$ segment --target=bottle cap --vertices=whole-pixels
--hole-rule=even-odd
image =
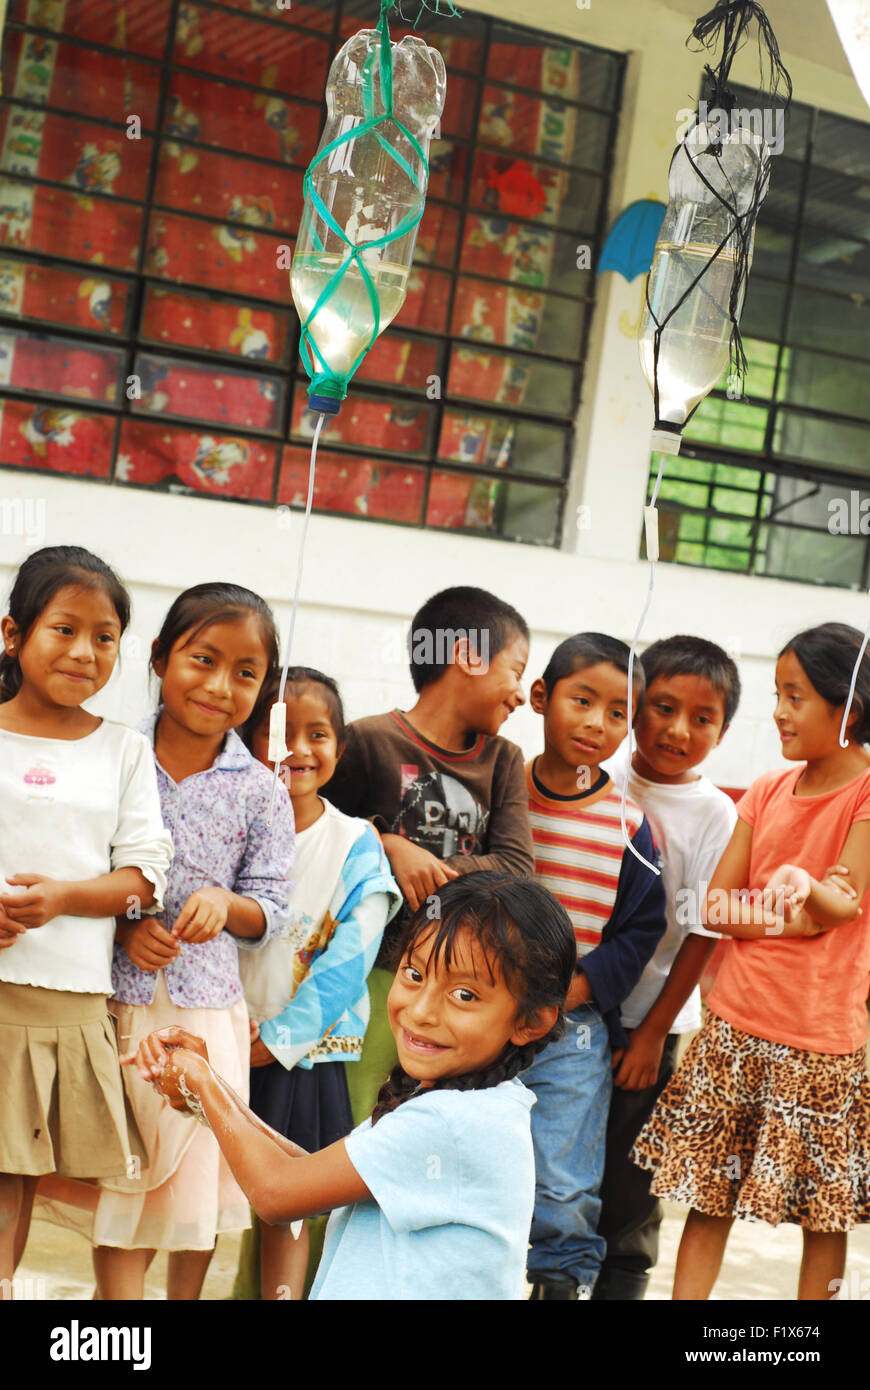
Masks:
[[[651,436],[651,451],[671,455],[678,455],[680,451],[681,441],[680,427],[675,425],[671,428],[660,427],[653,430]]]
[[[320,413],[331,416],[335,416],[339,413],[341,405],[341,401],[333,397],[316,394],[309,394],[309,409],[316,413]]]

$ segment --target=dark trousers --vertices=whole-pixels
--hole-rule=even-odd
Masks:
[[[608,1120],[604,1177],[600,1192],[602,1207],[597,1232],[606,1239],[607,1251],[593,1295],[594,1300],[643,1299],[649,1279],[649,1272],[657,1260],[662,1209],[659,1199],[650,1193],[651,1173],[634,1165],[628,1156],[638,1135],[674,1070],[674,1060],[679,1034],[669,1034],[666,1040],[657,1079],[654,1085],[641,1091],[613,1089]]]

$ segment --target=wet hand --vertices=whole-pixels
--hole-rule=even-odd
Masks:
[[[173,937],[194,944],[202,944],[217,936],[227,923],[231,898],[231,894],[223,887],[213,886],[197,890],[189,896],[171,929]]]
[[[144,1080],[152,1082],[161,1076],[167,1066],[173,1052],[183,1050],[208,1062],[207,1046],[204,1040],[174,1025],[153,1032],[143,1039],[136,1051],[124,1054],[120,1059],[122,1065],[134,1065]]]

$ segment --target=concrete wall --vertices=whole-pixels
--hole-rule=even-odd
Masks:
[[[592,627],[630,640],[646,596],[649,568],[636,558],[648,464],[651,398],[639,367],[632,327],[638,319],[642,284],[608,274],[600,280],[580,417],[564,546],[561,551],[314,515],[310,526],[294,660],[320,667],[339,679],[351,718],[412,700],[402,645],[408,619],[428,595],[447,584],[474,583],[498,592],[524,612],[534,633],[528,679],[539,674],[554,644],[573,631]],[[244,583],[274,602],[286,630],[302,517],[295,513],[288,529],[274,512],[241,504],[160,494],[6,470],[0,473],[0,500],[17,498],[44,505],[44,543],[80,543],[115,565],[133,590],[134,617],[119,673],[94,706],[110,716],[134,720],[150,706],[145,667],[148,647],[173,596],[186,586],[214,577]],[[708,636],[737,651],[746,694],[732,730],[709,762],[710,774],[722,783],[744,785],[760,771],[781,761],[771,718],[772,657],[789,635],[807,625],[834,619],[864,627],[870,612],[865,595],[661,564],[643,641],[683,630]],[[519,0],[493,0],[464,7],[629,53],[620,134],[612,178],[610,220],[631,201],[647,195],[667,199],[667,169],[680,109],[691,105],[698,89],[702,63],[683,46],[692,21],[662,5],[631,0],[592,0],[587,10],[563,0],[539,0],[533,13]],[[870,116],[852,79],[790,54],[788,24],[782,22],[777,33],[795,84],[796,99],[863,120]],[[10,533],[0,513],[0,590],[5,593],[29,543]],[[504,730],[530,754],[539,749],[539,721],[526,707],[513,716]],[[753,85],[757,76],[755,44],[750,42],[734,69],[735,79]],[[577,533],[572,520],[580,502],[590,508],[590,528]]]

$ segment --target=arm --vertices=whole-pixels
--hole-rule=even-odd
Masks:
[[[739,939],[762,940],[768,938],[787,938],[817,934],[819,930],[806,913],[799,913],[791,922],[772,911],[776,899],[772,891],[766,903],[763,893],[756,891],[748,899],[740,896],[748,884],[753,827],[738,818],[733,834],[709,885],[701,913],[702,924],[723,935]]]
[[[487,834],[487,853],[480,855],[453,855],[443,862],[461,874],[481,870],[507,871],[523,877],[531,877],[534,873],[534,854],[528,810],[528,795],[523,757],[520,749],[507,742],[493,779],[493,792]]]
[[[683,942],[673,962],[662,992],[640,1025],[630,1032],[628,1046],[622,1054],[614,1079],[614,1085],[625,1090],[642,1090],[655,1084],[666,1039],[677,1016],[697,984],[716,945],[716,939],[690,932]]]
[[[154,901],[154,886],[138,868],[122,868],[90,880],[78,882],[64,882],[33,874],[16,874],[7,879],[8,884],[24,886],[25,892],[0,893],[0,905],[13,922],[29,928],[42,926],[61,915],[102,918],[123,913],[133,898],[140,906],[149,907]]]
[[[279,784],[271,826],[267,823],[271,786],[265,784],[248,791],[249,816],[245,850],[232,890],[219,885],[210,885],[197,890],[188,897],[172,927],[172,936],[198,945],[211,939],[227,928],[241,946],[262,945],[278,934],[289,917],[291,884],[289,878],[294,858],[295,840],[292,807],[285,787]]]
[[[154,1082],[164,1095],[178,1092],[198,1102],[236,1179],[245,1192],[259,1218],[269,1224],[279,1224],[370,1198],[371,1194],[350,1161],[343,1139],[312,1156],[269,1130],[235,1094],[202,1057],[185,1049],[173,1049],[168,1055],[163,1069]]]
[[[665,898],[662,879],[625,850],[614,907],[606,928],[607,938],[579,961],[579,967],[588,978],[592,993],[600,1010],[606,1012],[622,1003],[634,987],[666,929]],[[631,841],[645,859],[653,861],[656,853],[648,823],[645,818]]]
[[[830,869],[822,880],[815,879],[799,866],[783,864],[770,879],[767,887],[784,887],[788,893],[790,889],[795,908],[803,906],[813,920],[826,930],[853,921],[860,913],[862,899],[870,883],[870,821],[858,821],[851,826],[837,868],[845,870],[846,884],[841,888],[837,883],[837,878]]]

